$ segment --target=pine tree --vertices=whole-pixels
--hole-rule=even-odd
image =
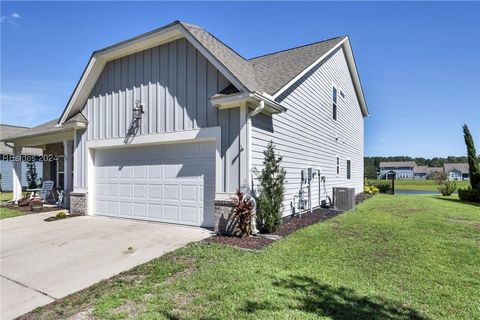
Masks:
[[[469,169],[470,183],[472,188],[480,192],[480,169],[479,160],[476,151],[473,139],[470,133],[468,126],[464,123],[463,130],[464,134],[464,138],[467,149],[468,161]]]
[[[36,169],[36,165],[34,160],[33,157],[28,157],[27,164],[27,178],[28,188],[30,189],[34,189],[38,187],[37,181],[38,177]]]
[[[280,166],[282,159],[281,155],[275,155],[275,146],[271,140],[264,152],[263,168],[259,177],[260,181],[260,193],[257,200],[258,202],[259,210],[257,213],[257,226],[261,232],[270,233],[276,231],[281,222],[281,210],[283,205],[284,195],[284,187],[286,171]]]

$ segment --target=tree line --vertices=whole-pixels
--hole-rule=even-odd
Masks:
[[[430,159],[421,157],[398,156],[394,156],[384,157],[379,156],[375,157],[364,157],[364,172],[366,177],[370,179],[376,179],[379,168],[380,162],[387,161],[415,161],[418,166],[438,167],[442,167],[446,163],[467,163],[467,156],[457,156],[439,157],[435,157]]]

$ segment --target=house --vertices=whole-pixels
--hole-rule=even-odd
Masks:
[[[378,179],[414,179],[415,175],[415,169],[416,165],[415,161],[393,161],[391,162],[380,162],[379,167]]]
[[[14,154],[13,145],[2,141],[0,143],[0,173],[1,177],[0,182],[0,191],[13,191],[13,165],[14,161],[13,154]],[[43,163],[40,158],[42,155],[42,149],[36,148],[24,148],[21,153],[23,162],[21,162],[22,170],[23,173],[20,178],[21,187],[28,187],[27,172],[27,161],[30,160],[34,161],[37,172],[37,177],[41,182],[43,167]],[[0,135],[2,139],[12,135],[17,134],[30,128],[4,124],[0,124]]]
[[[43,146],[46,155],[56,155],[57,160],[46,164],[45,179],[53,179],[66,190],[66,203],[72,213],[102,215],[210,227],[217,224],[221,214],[231,210],[230,197],[241,185],[258,186],[257,175],[262,168],[263,153],[269,141],[273,141],[283,158],[283,165],[287,172],[283,216],[289,215],[301,185],[303,169],[312,168],[319,173],[312,184],[312,203],[318,205],[325,196],[331,196],[332,187],[352,187],[357,194],[363,191],[364,120],[368,111],[357,71],[349,38],[343,36],[250,59],[245,59],[201,27],[177,21],[161,28],[94,52],[60,117],[9,139],[15,146],[15,154],[20,153],[22,147]],[[17,165],[13,171],[17,176],[21,170]]]
[[[413,179],[418,180],[426,180],[428,175],[428,171],[429,171],[427,166],[415,166],[414,169],[414,174]]]
[[[448,179],[452,181],[457,180],[461,181],[465,180],[469,180],[469,168],[468,163],[445,163],[444,166],[444,172],[448,174]]]

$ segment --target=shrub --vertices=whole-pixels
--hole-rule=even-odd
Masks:
[[[439,183],[438,189],[443,196],[450,196],[457,188],[456,182],[454,181],[447,181],[449,180]]]
[[[378,183],[373,185],[378,189],[380,193],[389,193],[391,190],[391,185],[388,183]]]
[[[364,187],[364,192],[370,194],[375,194],[379,192],[379,189],[375,186],[374,185],[368,186],[368,185]]]
[[[480,202],[480,191],[473,189],[470,187],[469,187],[465,189],[460,188],[459,190],[458,188],[458,194],[461,201],[476,202]]]
[[[42,200],[38,199],[34,199],[30,201],[30,207],[32,211],[37,212],[41,211],[43,208],[43,204]]]
[[[61,211],[57,213],[55,217],[58,219],[62,219],[66,218],[67,215],[66,215],[65,211]]]
[[[235,234],[241,237],[248,236],[252,234],[253,230],[253,221],[254,215],[253,211],[255,204],[251,199],[246,198],[244,193],[237,189],[236,194],[232,199],[234,205],[233,212],[233,218],[235,222]]]
[[[271,140],[264,152],[263,168],[259,177],[260,183],[259,194],[257,202],[258,206],[257,215],[257,225],[260,231],[264,233],[270,233],[276,231],[281,222],[281,213],[284,197],[284,187],[286,171],[280,166],[282,160],[281,156],[275,154],[275,147]]]

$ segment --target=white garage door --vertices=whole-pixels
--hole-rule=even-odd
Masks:
[[[95,198],[94,202],[96,214],[101,215],[139,219],[208,227],[213,227],[213,212],[215,181],[215,144],[210,142],[188,143],[147,147],[127,147],[116,149],[97,150],[95,154]]]

